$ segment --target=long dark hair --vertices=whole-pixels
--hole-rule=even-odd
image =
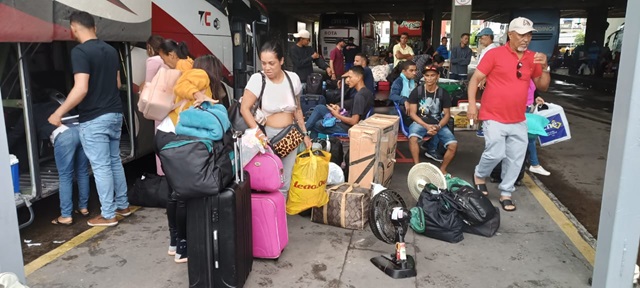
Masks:
[[[162,42],[159,47],[159,51],[161,51],[166,54],[168,54],[171,52],[175,52],[179,59],[195,58],[190,54],[187,45],[185,42],[179,42],[179,43],[171,39],[167,39]]]
[[[278,41],[273,40],[269,40],[263,44],[260,50],[260,55],[265,52],[270,52],[275,54],[278,60],[282,60],[284,57],[284,50],[282,44]]]
[[[146,43],[150,46],[153,51],[154,56],[158,55],[159,49],[160,51],[160,46],[163,44],[164,40],[164,39],[162,36],[155,34],[149,37]]]
[[[221,84],[223,66],[222,62],[218,58],[213,55],[209,54],[209,55],[200,56],[194,60],[193,67],[195,69],[200,69],[204,70],[207,74],[209,78],[210,82],[210,88],[212,92],[213,99],[217,100],[221,100],[217,95],[222,87],[222,82]]]

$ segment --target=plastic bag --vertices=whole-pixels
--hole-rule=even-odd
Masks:
[[[474,187],[474,186],[462,179],[457,177],[451,177],[450,173],[445,176],[447,187],[452,187],[453,185],[457,185]]]
[[[344,183],[345,181],[344,173],[340,166],[335,163],[331,162],[329,164],[329,171],[327,181],[327,185],[334,185]]]
[[[256,155],[259,153],[264,154],[266,150],[263,142],[255,136],[258,128],[249,129],[245,130],[245,132],[242,137],[242,145],[240,151],[242,159],[242,167],[244,168],[252,159]]]
[[[328,203],[328,195],[326,191],[326,184],[329,172],[330,153],[320,150],[311,150],[310,149],[298,154],[293,168],[291,182],[286,207],[287,214],[294,215],[313,207],[321,207]]]

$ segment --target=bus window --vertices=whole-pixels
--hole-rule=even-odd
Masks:
[[[219,10],[225,15],[228,15],[226,10],[226,6],[227,0],[205,0],[209,3],[215,7]]]

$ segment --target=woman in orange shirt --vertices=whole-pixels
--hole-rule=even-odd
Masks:
[[[170,242],[168,254],[174,256],[175,263],[187,263],[186,230],[186,205],[184,201],[178,201],[172,188],[170,193],[167,205],[167,214],[170,237]],[[158,53],[165,65],[172,69],[178,69],[184,73],[192,69],[194,63],[186,45],[183,41],[179,43],[173,40],[167,39],[160,45]],[[156,153],[159,153],[163,146],[175,138],[175,128],[179,111],[180,107],[168,114],[171,119],[172,125],[165,125],[166,120],[158,126],[158,130],[155,137]]]

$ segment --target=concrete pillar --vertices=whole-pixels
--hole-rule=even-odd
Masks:
[[[466,33],[470,33],[470,26],[472,7],[471,5],[457,6],[456,4],[457,0],[452,0],[452,15],[451,30],[450,49],[459,45],[460,45],[460,38],[461,34]]]
[[[0,147],[0,230],[2,234],[0,240],[0,272],[11,272],[17,275],[22,283],[25,283],[24,267],[20,239],[16,209],[13,190],[7,141],[4,117],[4,111],[0,109]]]
[[[637,205],[640,201],[640,195],[637,188],[637,178],[640,173],[640,167],[637,162],[640,157],[640,150],[638,146],[640,135],[640,130],[637,125],[640,121],[640,103],[637,98],[640,93],[640,18],[631,14],[640,11],[640,1],[628,1],[626,13],[626,22],[614,106],[602,199],[594,272],[593,287],[632,287],[632,281],[635,263],[637,259],[640,234],[638,223],[640,212]]]
[[[431,39],[432,37],[433,17],[433,10],[432,9],[428,10],[424,13],[424,18],[422,26],[422,37],[421,41],[426,43],[427,39]],[[433,42],[430,44],[433,45]]]
[[[587,24],[585,36],[585,45],[589,46],[595,40],[599,46],[604,46],[604,43],[606,35],[605,34],[609,24],[607,20],[608,14],[608,10],[606,4],[596,8],[592,8],[587,11]]]
[[[440,42],[442,36],[440,32],[442,28],[442,18],[443,10],[441,6],[441,4],[436,4],[435,6],[434,4],[434,8],[432,11],[432,19],[433,25],[431,31],[433,32],[431,36],[432,41],[432,45],[436,48],[440,45],[441,40]]]

